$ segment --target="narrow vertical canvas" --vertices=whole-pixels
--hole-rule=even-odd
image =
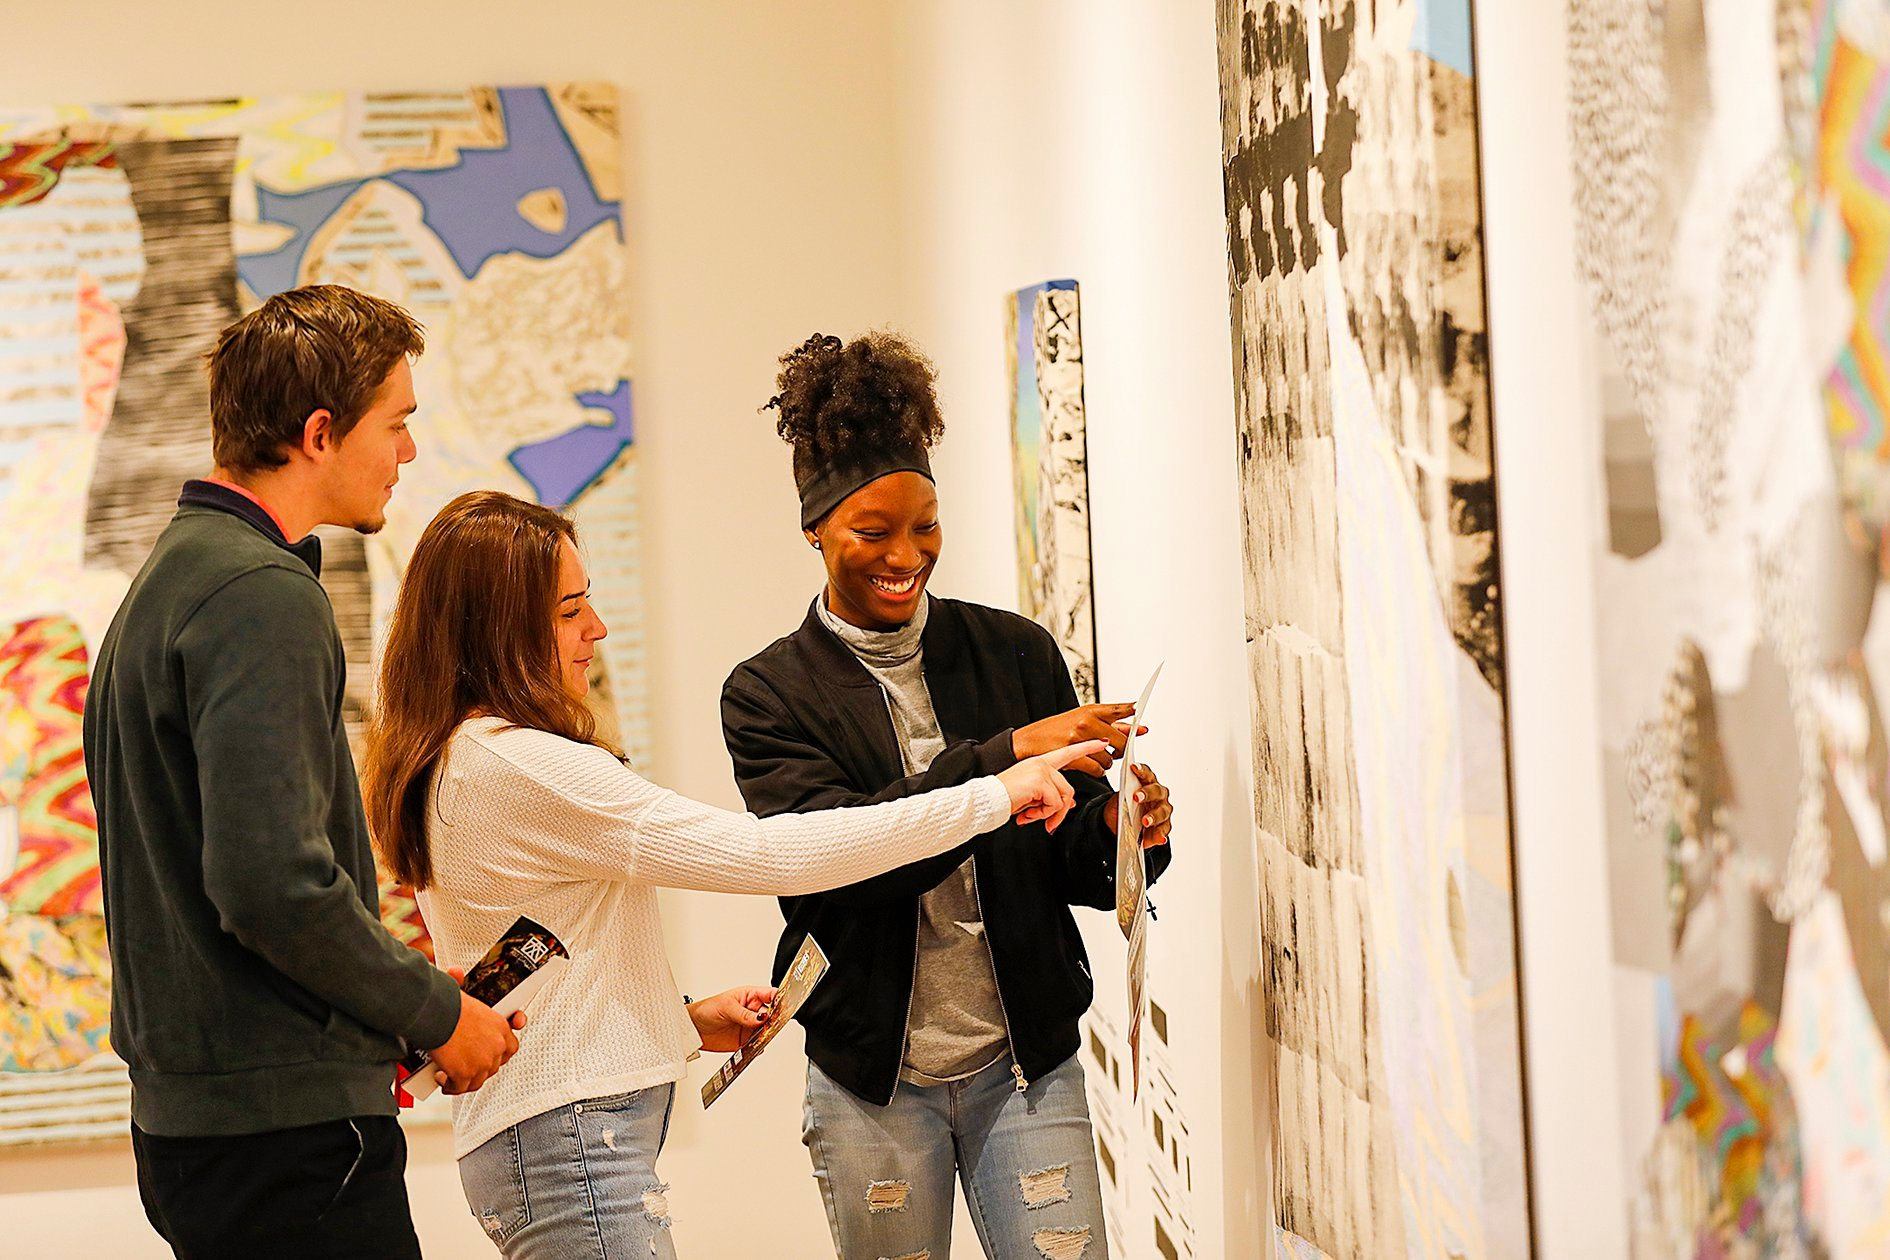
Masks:
[[[1475,91],[1467,0],[1219,0],[1217,5],[1236,406],[1262,936],[1262,998],[1277,1057],[1271,1104],[1277,1242],[1286,1253],[1344,1260],[1527,1256],[1531,1250],[1511,868],[1506,709],[1483,282]]]
[[[1094,703],[1097,697],[1096,642],[1090,539],[1085,406],[1079,287],[1073,279],[1049,281],[1013,292],[1008,299],[1007,342],[1012,371],[1011,426],[1014,478],[1014,505],[1020,610],[1049,630],[1061,646],[1081,702]]]

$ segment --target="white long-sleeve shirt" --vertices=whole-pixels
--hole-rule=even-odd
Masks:
[[[877,805],[761,819],[699,803],[648,782],[603,750],[542,731],[508,728],[498,719],[475,718],[461,725],[442,758],[427,826],[434,880],[418,898],[441,967],[471,967],[521,913],[554,931],[570,951],[571,963],[535,1000],[517,1055],[480,1090],[454,1099],[455,1155],[460,1158],[515,1123],[566,1104],[679,1080],[699,1043],[666,957],[655,888],[661,886],[751,894],[802,894],[846,885],[951,848],[1008,820],[1009,795],[995,777]]]

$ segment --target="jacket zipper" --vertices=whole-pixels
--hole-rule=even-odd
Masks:
[[[909,1044],[911,1015],[916,993],[916,983],[920,949],[920,932],[923,913],[921,900],[915,899],[914,905],[915,909],[913,933],[912,964],[905,1014],[902,1023],[902,1034],[899,1069],[896,1073],[892,1093],[889,1097],[887,1106],[896,1097],[905,1067],[905,1054]]]
[[[1001,985],[998,980],[995,962],[995,952],[990,943],[987,914],[983,902],[983,895],[977,879],[976,855],[970,858],[974,890],[978,897],[979,914],[986,927],[980,935],[985,945],[992,968],[993,986],[998,998],[1001,1016],[1004,1022],[1008,1048],[1012,1058],[1011,1073],[1014,1079],[1014,1089],[1019,1094],[1026,1094],[1029,1084],[1017,1059],[1017,1049]]]

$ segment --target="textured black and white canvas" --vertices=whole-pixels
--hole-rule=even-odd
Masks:
[[[1507,737],[1468,0],[1421,4],[1396,0],[1218,0],[1224,159],[1262,914],[1264,1002],[1276,1052],[1273,1204],[1285,1253],[1339,1258],[1528,1256],[1530,1248],[1508,800]]]

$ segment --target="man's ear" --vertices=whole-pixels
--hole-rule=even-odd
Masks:
[[[331,452],[338,443],[333,431],[333,415],[327,408],[320,408],[310,413],[305,422],[300,446],[302,454],[311,459],[318,459]]]

